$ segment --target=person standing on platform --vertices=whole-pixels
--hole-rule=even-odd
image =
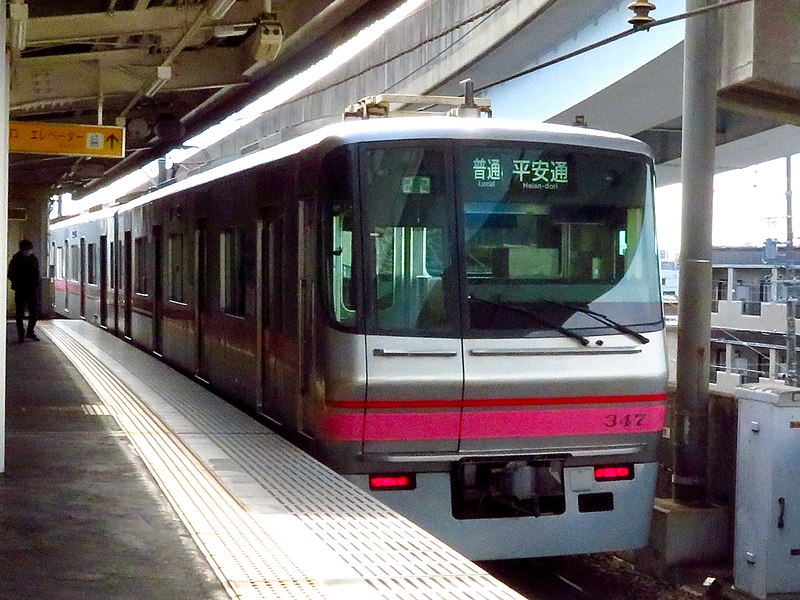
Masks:
[[[19,244],[19,251],[13,255],[8,268],[8,278],[11,282],[12,289],[15,293],[16,323],[20,342],[24,342],[26,338],[35,341],[39,341],[34,330],[38,317],[39,308],[38,296],[40,281],[39,260],[33,252],[33,245],[30,240],[24,239]],[[24,323],[24,318],[26,306],[28,310],[28,316],[27,335]]]

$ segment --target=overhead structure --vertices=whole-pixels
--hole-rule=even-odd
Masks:
[[[388,1],[376,3],[365,0],[305,0],[301,3],[288,0],[45,0],[7,0],[6,4],[6,45],[10,58],[10,118],[14,121],[125,127],[128,141],[123,163],[141,162],[142,154],[180,143],[184,136],[216,121],[238,103],[236,99],[266,88],[281,70],[289,71],[307,62],[374,16],[375,4],[390,5]],[[11,154],[11,185],[49,184],[52,193],[77,192],[120,169],[120,160],[96,156],[73,158]]]

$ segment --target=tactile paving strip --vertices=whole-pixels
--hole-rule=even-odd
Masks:
[[[489,599],[519,599],[523,598],[441,542],[306,454],[195,383],[139,350],[84,322],[55,321],[42,328],[75,363],[128,434],[162,486],[234,598],[284,598]]]

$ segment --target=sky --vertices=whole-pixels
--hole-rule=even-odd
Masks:
[[[716,174],[714,181],[712,240],[714,246],[762,246],[767,238],[774,238],[781,242],[786,242],[786,196],[787,182],[785,157],[742,169]],[[665,251],[670,260],[680,252],[681,207],[681,184],[658,187],[655,195],[659,250]],[[797,244],[800,233],[800,155],[794,155],[792,159],[794,240]]]

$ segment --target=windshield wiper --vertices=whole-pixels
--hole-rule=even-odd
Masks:
[[[579,312],[592,317],[598,321],[613,328],[622,333],[627,334],[643,344],[647,343],[651,340],[627,326],[617,322],[602,314],[585,307],[577,306],[576,305],[549,300],[544,300],[544,302]]]
[[[567,337],[577,340],[584,346],[588,346],[590,342],[588,339],[573,331],[556,324],[544,318],[529,310],[505,303],[480,298],[472,295],[467,295],[468,300],[526,315],[536,322],[547,327],[555,330]]]

